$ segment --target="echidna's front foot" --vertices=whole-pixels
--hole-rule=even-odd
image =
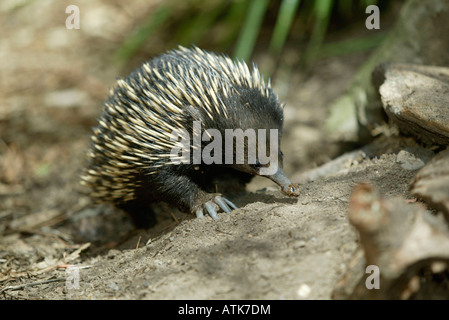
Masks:
[[[214,195],[211,199],[205,202],[201,205],[199,207],[196,211],[196,216],[201,219],[204,215],[204,212],[207,212],[214,220],[218,219],[217,211],[221,210],[227,213],[231,212],[233,210],[238,208],[234,203],[224,197],[220,195]]]

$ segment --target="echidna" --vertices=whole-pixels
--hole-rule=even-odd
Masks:
[[[261,161],[259,153],[255,158],[249,157],[249,148],[272,150],[267,134],[262,146],[249,141],[249,136],[244,139],[243,150],[237,150],[237,135],[233,139],[229,150],[229,141],[216,139],[217,134],[226,137],[226,131],[239,129],[246,133],[252,129],[259,138],[261,130],[278,133],[275,143],[275,171],[266,176],[281,186],[284,193],[296,197],[299,193],[299,187],[291,183],[282,170],[282,154],[279,147],[283,123],[283,110],[269,83],[265,82],[254,63],[251,73],[245,62],[233,61],[228,57],[204,51],[196,47],[190,49],[179,47],[142,64],[142,66],[124,79],[119,79],[108,100],[104,104],[98,126],[93,129],[92,142],[81,183],[90,187],[92,197],[102,201],[111,202],[131,215],[136,226],[147,226],[153,222],[150,203],[162,201],[177,207],[183,211],[193,213],[202,218],[204,212],[217,219],[217,211],[229,212],[237,207],[220,193],[227,187],[233,192],[241,190],[253,175],[259,175],[272,164]],[[198,122],[209,138],[214,133],[212,140],[216,147],[222,146],[223,155],[217,147],[213,152],[213,158],[218,161],[205,163],[194,158],[194,153],[201,155],[209,140],[200,134],[199,146],[195,144],[195,126]],[[187,157],[172,156],[181,144],[179,137],[188,133]]]

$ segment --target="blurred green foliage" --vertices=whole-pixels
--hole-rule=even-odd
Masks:
[[[267,51],[274,60],[279,59],[287,43],[293,43],[301,54],[302,66],[309,66],[322,57],[369,49],[378,45],[384,39],[384,33],[376,31],[360,38],[344,39],[336,43],[326,43],[325,39],[330,32],[345,28],[357,22],[360,29],[364,29],[367,16],[365,9],[368,5],[377,4],[383,12],[388,9],[392,1],[382,0],[232,0],[202,1],[198,0],[165,0],[152,7],[148,15],[140,21],[122,43],[115,55],[116,60],[122,63],[129,62],[152,38],[164,43],[165,50],[177,45],[189,46],[194,45],[204,48],[225,52],[233,56],[247,61],[251,59],[256,47]],[[168,34],[164,37],[157,38],[162,33]]]

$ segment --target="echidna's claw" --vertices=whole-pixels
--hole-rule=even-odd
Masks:
[[[218,217],[216,209],[215,209],[213,204],[209,201],[204,204],[204,206],[205,208],[209,214],[214,220],[218,220]]]
[[[225,198],[222,199],[234,210],[239,208],[234,204],[234,203],[229,200]]]
[[[200,208],[196,210],[196,214],[197,218],[202,218],[204,217],[203,210]]]
[[[214,200],[224,212],[229,213],[232,211],[228,205],[225,198],[218,196],[217,195]]]
[[[197,208],[195,212],[197,217],[198,218],[202,218],[206,213],[210,215],[214,220],[218,220],[218,211],[222,211],[229,214],[233,210],[239,208],[235,204],[226,198],[219,194],[214,194],[209,200],[201,204],[201,206]]]

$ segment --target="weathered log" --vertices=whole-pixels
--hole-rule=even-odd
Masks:
[[[332,296],[336,299],[425,299],[449,298],[449,289],[447,285],[449,280],[448,266],[449,262],[449,230],[442,220],[428,212],[421,203],[408,203],[403,199],[397,198],[385,200],[371,185],[363,184],[356,187],[351,197],[348,216],[350,223],[358,230],[360,237],[360,243],[365,255],[357,257],[350,264],[357,268],[350,270],[338,285]],[[366,266],[371,266],[379,270],[379,288],[369,288],[367,284],[370,274],[366,274]]]

